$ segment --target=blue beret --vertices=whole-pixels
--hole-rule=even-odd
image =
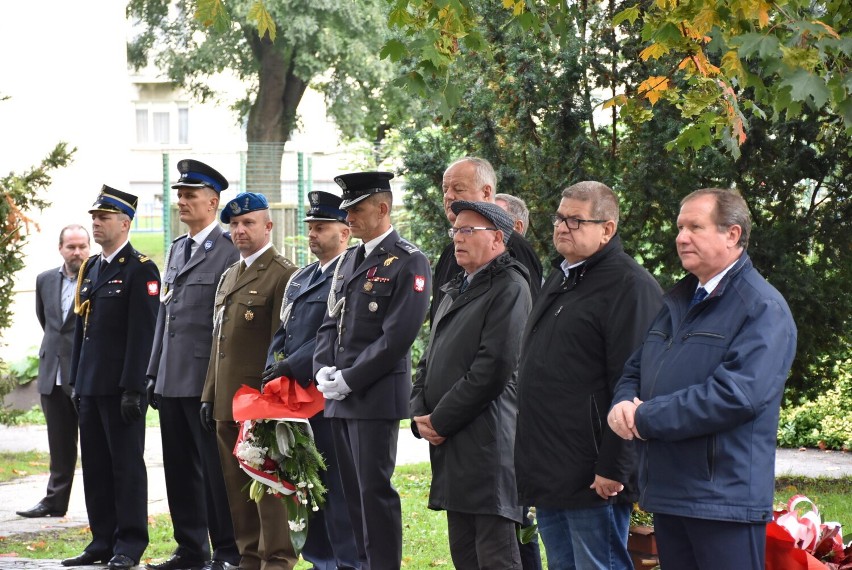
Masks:
[[[269,205],[267,199],[263,194],[251,192],[244,192],[239,194],[225,205],[219,217],[223,223],[230,223],[231,217],[237,217],[255,211],[268,209]]]
[[[514,228],[514,223],[511,217],[499,206],[493,203],[485,202],[472,202],[461,200],[456,200],[450,206],[453,212],[457,215],[462,211],[469,210],[477,213],[491,222],[495,227],[503,232],[503,243],[507,243],[513,232]]]
[[[204,187],[208,187],[219,193],[223,190],[228,188],[229,184],[226,178],[213,168],[199,161],[191,159],[185,159],[178,162],[177,168],[181,174],[180,180],[170,186],[174,189],[184,187],[199,188]]]
[[[340,175],[334,178],[335,182],[340,186],[343,191],[342,196],[343,200],[340,207],[345,210],[373,194],[383,192],[391,192],[390,181],[395,175],[389,172],[359,172]]]
[[[97,211],[123,213],[133,219],[138,203],[138,198],[133,195],[110,187],[106,185],[102,185],[101,192],[92,206],[89,210],[89,214]]]

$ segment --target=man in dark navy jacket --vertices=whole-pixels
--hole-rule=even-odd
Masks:
[[[640,349],[628,360],[615,392],[607,423],[619,435],[628,440],[638,439],[644,457],[639,465],[640,507],[653,513],[661,566],[686,570],[709,568],[764,569],[766,525],[773,517],[775,451],[780,408],[784,387],[796,350],[797,329],[785,299],[754,268],[746,252],[751,226],[749,207],[737,191],[710,188],[695,191],[682,200],[677,223],[677,251],[687,275],[668,294]]]
[[[308,225],[308,244],[311,251],[318,259],[293,275],[285,290],[282,312],[281,326],[273,338],[263,376],[264,383],[284,375],[305,387],[313,381],[313,357],[316,344],[316,334],[327,312],[327,298],[333,280],[334,264],[347,247],[350,235],[345,211],[340,209],[341,198],[326,192],[315,191],[308,194],[311,206],[304,220]],[[300,555],[318,570],[329,570],[358,568],[358,559],[352,527],[346,507],[331,431],[330,421],[321,412],[309,419],[317,448],[325,459],[327,469],[321,476],[328,491],[325,506],[310,519],[307,540]]]
[[[152,260],[133,249],[128,237],[137,202],[136,196],[105,186],[91,209],[93,237],[103,253],[89,258],[80,269],[75,300],[77,319],[70,377],[80,418],[80,439],[86,504],[93,539],[81,555],[61,561],[64,566],[88,565],[107,561],[111,570],[127,570],[139,562],[148,543],[147,516],[147,474],[143,457],[145,436],[146,382],[145,372],[150,354],[159,299],[159,272]]]
[[[408,417],[408,403],[411,391],[410,349],[424,321],[429,301],[430,271],[428,260],[418,248],[398,235],[389,222],[392,200],[390,181],[392,173],[362,172],[338,176],[334,179],[343,189],[343,204],[353,236],[362,239],[362,245],[348,249],[335,266],[335,277],[328,300],[330,310],[318,332],[314,361],[315,379],[326,400],[325,416],[331,418],[344,492],[362,567],[374,570],[393,570],[401,567],[402,545],[401,502],[390,481],[395,465],[400,420]]]

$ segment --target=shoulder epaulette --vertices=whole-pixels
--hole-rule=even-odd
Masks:
[[[418,247],[410,242],[400,237],[400,240],[396,242],[397,247],[398,247],[409,254],[412,254],[420,251]]]
[[[231,235],[229,231],[225,231],[221,234],[227,241],[232,242],[233,242],[232,239]]]
[[[152,261],[149,257],[141,253],[134,249],[132,251],[132,256],[137,258],[141,263]]]
[[[286,268],[296,267],[297,266],[288,259],[279,253],[273,257],[273,261],[277,262],[280,265]]]

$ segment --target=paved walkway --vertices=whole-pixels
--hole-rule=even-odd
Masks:
[[[47,474],[26,477],[7,483],[0,484],[0,537],[23,533],[33,533],[48,530],[86,526],[88,523],[83,495],[81,472],[78,468],[67,515],[63,518],[50,518],[28,519],[17,516],[14,511],[32,507],[43,497],[47,480]],[[812,450],[778,449],[775,475],[796,475],[812,477],[831,477],[852,476],[852,453]],[[163,471],[161,443],[159,428],[149,428],[146,433],[146,460],[149,487],[148,506],[149,514],[158,514],[168,512]],[[0,426],[0,450],[7,451],[47,450],[46,428],[42,426],[10,427]],[[408,464],[428,461],[428,444],[424,441],[415,439],[408,430],[401,430],[397,460],[397,464]],[[63,568],[57,560],[39,560],[3,557],[3,547],[0,541],[0,570],[57,570]]]

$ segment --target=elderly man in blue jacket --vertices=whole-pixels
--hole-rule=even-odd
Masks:
[[[662,569],[714,569],[763,570],[765,554],[765,524],[772,519],[775,445],[781,398],[796,349],[796,327],[789,309],[781,294],[758,274],[746,253],[751,225],[747,204],[735,190],[701,189],[684,198],[677,221],[677,252],[688,275],[666,295],[664,307],[655,319],[641,348],[629,359],[616,389],[607,423],[623,439],[639,439],[644,457],[640,464],[640,507],[653,513]]]

